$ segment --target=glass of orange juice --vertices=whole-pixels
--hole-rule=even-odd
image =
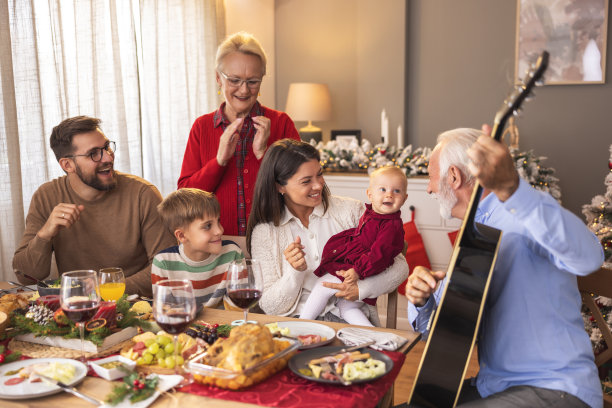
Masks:
[[[101,268],[99,274],[99,288],[102,299],[106,301],[116,301],[125,293],[125,277],[122,268],[117,267]]]

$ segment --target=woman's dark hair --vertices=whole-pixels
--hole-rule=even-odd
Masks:
[[[319,151],[310,144],[292,139],[282,139],[271,145],[266,152],[259,169],[252,200],[253,203],[247,225],[246,238],[248,251],[251,252],[251,237],[253,230],[258,224],[273,222],[275,226],[278,226],[285,210],[284,198],[277,189],[277,185],[285,186],[287,182],[298,170],[302,164],[312,160],[320,161]],[[322,200],[325,212],[328,208],[330,191],[325,184],[322,191]]]

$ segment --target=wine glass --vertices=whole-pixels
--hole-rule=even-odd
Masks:
[[[60,298],[61,307],[67,317],[75,323],[79,329],[81,342],[81,356],[79,360],[85,362],[86,358],[84,350],[84,323],[93,317],[96,313],[100,304],[100,298],[98,290],[98,282],[96,270],[77,270],[63,273],[61,277]]]
[[[248,323],[258,323],[255,321],[248,321],[248,310],[258,302],[262,295],[263,287],[263,281],[261,267],[259,261],[255,259],[246,259],[232,261],[229,266],[227,274],[227,292],[228,296],[233,303],[244,311],[244,320],[237,320],[232,322],[232,325],[240,325]]]
[[[183,376],[184,380],[178,385],[181,386],[187,385],[192,382],[191,376],[186,373],[183,366],[184,362],[179,352],[178,334],[184,332],[189,325],[195,319],[197,307],[193,290],[193,286],[189,280],[163,280],[153,285],[153,315],[158,325],[166,332],[174,336],[174,361],[175,373]]]
[[[100,295],[104,301],[112,301],[116,302],[125,293],[125,277],[122,268],[116,267],[101,268],[99,272]]]

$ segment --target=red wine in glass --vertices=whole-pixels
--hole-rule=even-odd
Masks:
[[[232,302],[244,311],[244,319],[233,321],[231,325],[239,325],[247,323],[257,323],[254,321],[248,321],[248,310],[258,302],[262,296],[263,286],[262,272],[260,263],[254,259],[239,259],[231,262],[228,267],[227,278],[227,295]]]
[[[187,327],[195,318],[197,307],[191,281],[178,279],[179,280],[162,280],[153,285],[153,313],[155,320],[160,327],[168,333],[173,335],[174,339],[174,345],[175,373],[183,376],[183,380],[178,386],[187,385],[193,381],[191,375],[185,371],[183,365],[178,363],[178,334],[183,332]]]
[[[76,324],[79,330],[81,342],[81,361],[86,361],[84,349],[84,323],[93,317],[96,313],[100,305],[100,300],[97,276],[97,272],[92,270],[78,270],[63,273],[61,276],[60,299],[60,305],[66,316]]]
[[[75,323],[84,323],[91,319],[96,313],[99,307],[99,302],[90,299],[86,297],[76,296],[68,299],[62,306],[62,309],[67,317]]]
[[[242,309],[247,309],[252,307],[258,302],[262,295],[262,291],[255,289],[239,289],[227,292],[229,297],[235,305]]]
[[[171,312],[160,317],[159,315],[156,320],[157,324],[166,332],[173,335],[177,334],[182,333],[193,320],[192,316],[190,314],[183,312]]]

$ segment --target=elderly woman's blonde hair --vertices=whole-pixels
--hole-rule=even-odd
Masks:
[[[157,207],[158,212],[166,226],[173,235],[177,228],[187,228],[193,221],[201,219],[205,217],[217,217],[220,213],[220,206],[214,194],[195,188],[181,188],[168,195]]]
[[[264,50],[260,43],[252,34],[242,31],[240,31],[229,36],[218,46],[216,57],[216,66],[217,70],[220,70],[224,58],[229,54],[233,52],[241,52],[241,53],[254,55],[260,58],[263,70],[262,74],[265,75],[266,73],[267,58]]]

